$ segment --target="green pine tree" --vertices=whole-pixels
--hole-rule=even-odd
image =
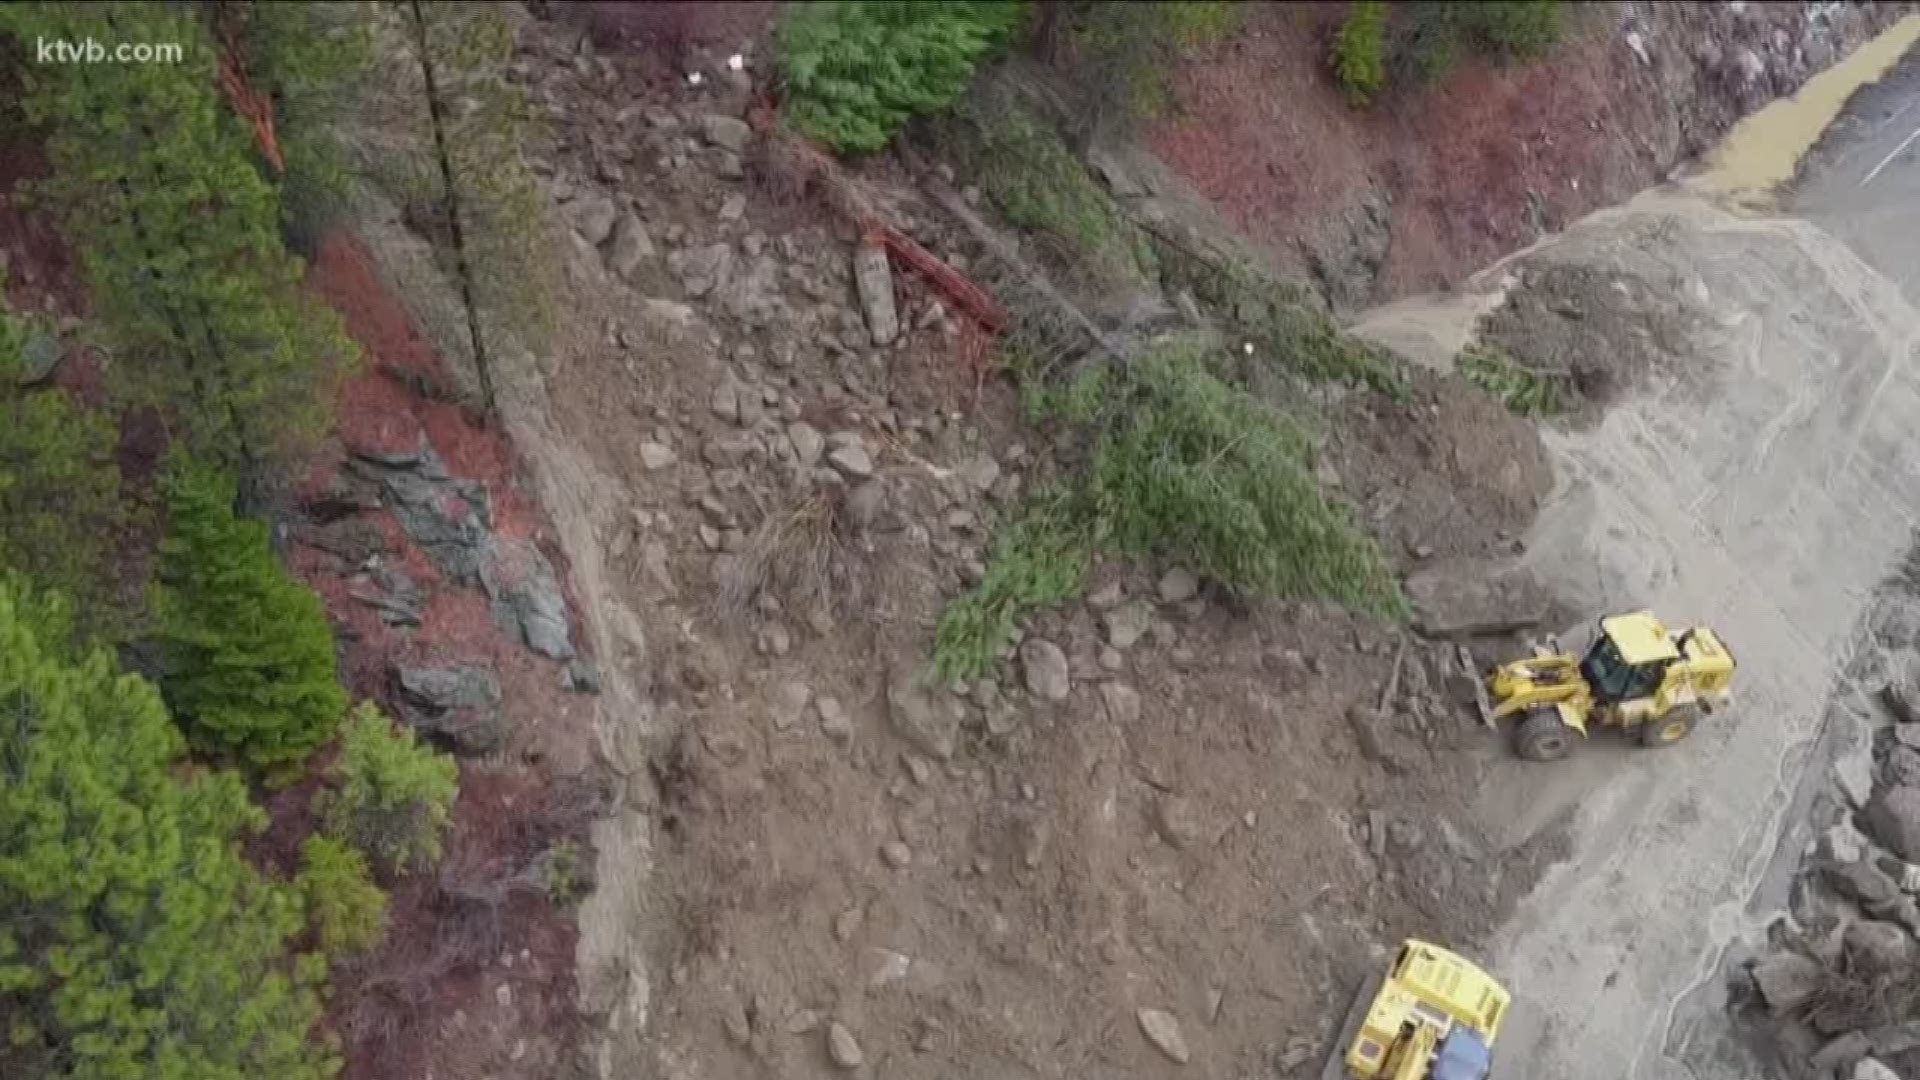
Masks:
[[[301,287],[302,265],[282,245],[279,193],[260,171],[256,147],[219,92],[216,46],[190,12],[173,5],[136,3],[0,5],[0,29],[27,43],[43,37],[77,41],[180,43],[184,62],[24,65],[26,115],[40,126],[55,172],[46,189],[83,259],[96,308],[122,356],[111,369],[130,400],[159,406],[197,456],[231,467],[250,467],[300,450],[325,429],[331,383],[354,354],[335,313]]]
[[[340,753],[328,775],[334,787],[321,793],[317,801],[327,832],[356,846],[389,875],[425,869],[437,862],[442,852],[442,836],[450,822],[451,806],[457,794],[458,768],[452,758],[418,742],[412,730],[399,728],[371,702],[361,704],[346,722]]]
[[[67,393],[54,387],[22,387],[19,383],[28,331],[20,321],[0,310],[0,571],[15,571],[45,587],[59,589],[80,607],[80,626],[92,640],[114,641],[127,616],[117,602],[118,583],[110,554],[127,520],[114,453],[118,434],[109,416],[85,409]]]
[[[801,131],[840,152],[869,153],[879,150],[908,119],[950,106],[966,88],[976,63],[1006,42],[1025,16],[1025,5],[1003,0],[941,0],[937,2],[890,0],[827,0],[791,6],[780,33],[780,65],[788,88],[788,114]]]
[[[332,736],[349,703],[339,683],[334,643],[320,598],[285,573],[271,551],[267,525],[234,515],[235,484],[219,470],[176,458],[163,479],[170,530],[161,545],[154,609],[156,639],[163,656],[162,686],[176,716],[198,748],[260,768],[295,766]]]
[[[17,581],[0,583],[0,913],[0,1076],[82,1080],[322,1080],[337,1073],[338,1059],[312,1037],[319,1012],[320,963],[284,951],[300,927],[300,905],[290,891],[258,875],[240,854],[239,838],[265,823],[236,775],[183,769],[183,745],[155,689],[138,677],[120,674],[103,651],[80,656],[45,641],[65,639],[59,605],[28,594]]]
[[[373,881],[366,856],[347,843],[327,836],[310,836],[302,845],[302,868],[295,881],[322,951],[330,958],[363,953],[378,945],[386,928],[387,896]]]

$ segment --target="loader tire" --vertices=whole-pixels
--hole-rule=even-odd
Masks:
[[[1515,751],[1519,757],[1530,761],[1549,762],[1564,758],[1572,750],[1579,733],[1561,721],[1556,711],[1546,710],[1527,715],[1514,730],[1513,740]]]
[[[1663,719],[1643,721],[1639,731],[1641,745],[1650,748],[1662,748],[1674,745],[1684,740],[1691,733],[1699,718],[1699,710],[1689,707],[1679,707],[1670,711]]]

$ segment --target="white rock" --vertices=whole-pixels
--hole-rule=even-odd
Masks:
[[[900,332],[890,269],[885,249],[876,244],[863,243],[855,251],[853,266],[855,281],[873,343],[882,347],[891,343]]]
[[[1137,691],[1121,683],[1109,681],[1101,685],[1101,693],[1109,719],[1118,726],[1129,726],[1138,721],[1141,713],[1141,698]]]
[[[800,719],[811,699],[811,690],[806,684],[797,680],[789,680],[778,685],[771,696],[771,717],[774,728],[781,731],[788,730]]]
[[[851,1032],[841,1022],[835,1021],[828,1026],[827,1044],[829,1055],[834,1064],[843,1069],[855,1069],[864,1063],[864,1054]]]
[[[1050,701],[1063,701],[1070,694],[1071,682],[1068,661],[1060,648],[1051,642],[1038,638],[1028,638],[1019,648],[1027,688],[1038,697]]]
[[[1137,1018],[1142,1031],[1151,1043],[1175,1063],[1184,1065],[1190,1061],[1191,1055],[1177,1019],[1170,1013],[1159,1009],[1143,1008],[1138,1011]]]
[[[788,425],[787,434],[797,459],[802,466],[811,467],[818,463],[824,448],[824,438],[818,430],[803,421],[798,421]]]
[[[844,474],[857,478],[864,478],[872,475],[873,471],[872,459],[862,446],[842,446],[831,451],[828,456],[829,463]]]
[[[911,968],[912,959],[904,954],[883,948],[869,948],[863,953],[864,985],[870,991],[881,989],[906,978]]]
[[[672,448],[656,442],[649,441],[641,444],[640,453],[643,466],[649,470],[657,470],[673,464],[677,459],[677,454]]]

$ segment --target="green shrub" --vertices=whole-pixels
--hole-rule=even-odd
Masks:
[[[1166,74],[1180,62],[1180,50],[1207,46],[1225,39],[1237,29],[1247,4],[1214,0],[1140,0],[1123,4],[1102,0],[1055,0],[1044,7],[1048,21],[1071,42],[1070,56],[1059,57],[1066,62],[1066,72],[1081,90],[1077,110],[1097,129],[1132,126],[1140,120],[1163,115],[1172,100]]]
[[[936,130],[952,158],[970,163],[973,177],[1010,223],[1040,238],[1055,267],[1068,275],[1084,277],[1095,288],[1120,289],[1154,280],[1158,266],[1150,240],[1126,215],[1053,129],[998,86],[969,95]]]
[[[1466,54],[1485,56],[1500,62],[1521,62],[1538,58],[1560,38],[1564,11],[1560,0],[1428,0],[1391,6],[1381,0],[1355,0],[1336,38],[1330,61],[1337,79],[1355,105],[1364,105],[1388,84],[1431,85],[1445,75]]]
[[[1038,496],[996,535],[986,574],[975,588],[946,607],[938,624],[933,657],[935,673],[943,680],[971,679],[989,669],[1019,622],[1033,613],[1074,596],[1080,591],[1089,565],[1093,536],[1083,508],[1058,492]]]
[[[1571,389],[1567,377],[1537,371],[1495,346],[1481,345],[1465,350],[1458,359],[1457,367],[1463,378],[1500,400],[1508,409],[1522,416],[1534,417],[1558,414],[1566,409]]]
[[[440,858],[443,833],[448,826],[458,784],[458,768],[452,758],[419,743],[411,730],[399,728],[372,703],[361,703],[346,722],[339,756],[328,773],[333,788],[320,794],[319,806],[327,832],[364,852],[383,873],[394,874],[429,868]]]
[[[1313,475],[1309,442],[1291,421],[1209,370],[1214,361],[1196,341],[1174,338],[1122,367],[1090,370],[1055,391],[1038,387],[1033,372],[1021,378],[1031,416],[1083,428],[1093,444],[1089,473],[1036,499],[998,532],[983,581],[946,607],[936,631],[932,666],[941,679],[970,678],[989,668],[1021,619],[1078,593],[1095,551],[1110,550],[1129,557],[1166,559],[1253,594],[1330,600],[1388,618],[1404,615],[1404,600],[1385,557],[1339,504],[1325,497]]]
[[[19,386],[27,327],[0,310],[0,569],[21,573],[40,586],[60,590],[80,608],[79,623],[90,641],[115,642],[130,618],[119,602],[115,546],[128,522],[115,455],[119,432],[106,412],[86,409],[61,389]]]
[[[843,153],[868,153],[880,149],[909,118],[950,106],[964,90],[977,63],[1006,42],[1025,14],[1023,4],[1008,2],[957,2],[953,0],[822,0],[791,6],[779,34],[780,66],[786,83],[788,116],[804,133]]]
[[[1256,344],[1255,359],[1312,382],[1332,382],[1364,386],[1396,398],[1405,396],[1405,381],[1392,355],[1345,334],[1325,311],[1315,306],[1297,286],[1278,281],[1249,262],[1239,260],[1207,261],[1169,244],[1160,251],[1163,278],[1170,291],[1184,287],[1216,313],[1216,317],[1234,335]]]
[[[1357,106],[1364,106],[1385,86],[1387,74],[1387,4],[1382,0],[1355,0],[1335,37],[1332,53],[1332,66],[1337,79],[1350,101]]]
[[[309,837],[302,845],[302,867],[293,884],[304,903],[310,924],[325,955],[336,958],[367,952],[377,946],[385,933],[388,896],[374,883],[366,857],[351,845],[336,839],[318,835]]]
[[[332,736],[348,703],[338,679],[334,641],[320,598],[286,574],[271,552],[267,525],[234,515],[235,483],[218,470],[175,458],[163,478],[169,532],[161,544],[155,600],[155,636],[163,661],[162,688],[196,747],[262,769],[296,766]]]
[[[570,839],[562,839],[554,844],[545,854],[541,869],[541,884],[551,902],[560,907],[568,907],[579,901],[586,891],[587,883],[583,876],[582,853],[579,845]]]
[[[192,769],[156,690],[138,677],[120,674],[104,651],[78,655],[41,637],[63,618],[54,605],[0,581],[0,913],[0,1076],[73,1079],[141,1077],[156,1080],[326,1080],[340,1063],[312,1034],[320,1013],[318,986],[325,965],[285,953],[302,920],[294,893],[259,875],[241,855],[239,840],[265,823],[235,774]]]
[[[1135,386],[1100,439],[1090,482],[1102,536],[1122,553],[1136,557],[1162,557],[1252,593],[1295,598],[1324,598],[1379,615],[1399,615],[1403,604],[1391,570],[1374,543],[1355,527],[1344,509],[1322,494],[1311,470],[1310,447],[1304,436],[1278,414],[1208,372],[1203,355],[1193,348],[1174,344],[1130,364]]]

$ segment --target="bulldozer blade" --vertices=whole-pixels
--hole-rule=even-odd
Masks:
[[[1485,677],[1478,671],[1473,657],[1465,645],[1457,646],[1460,667],[1464,673],[1462,677],[1470,688],[1471,700],[1483,725],[1493,729],[1496,725],[1493,716],[1492,706],[1487,691]]]
[[[1323,1063],[1318,1080],[1353,1080],[1345,1065],[1346,1054],[1364,1021],[1368,1009],[1385,980],[1385,971],[1376,971],[1367,977],[1355,993]]]

